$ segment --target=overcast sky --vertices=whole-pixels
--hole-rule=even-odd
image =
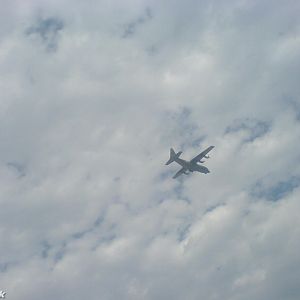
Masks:
[[[242,0],[205,1],[141,0],[50,0],[2,0],[0,11],[0,172],[0,290],[5,291],[7,299],[16,300],[84,299],[93,300],[200,300],[300,300],[300,163],[300,5],[300,1]],[[175,163],[165,167],[170,147],[183,152],[182,158],[190,159],[210,145],[216,146],[205,163],[211,173],[184,175],[175,180],[171,178],[180,167]]]

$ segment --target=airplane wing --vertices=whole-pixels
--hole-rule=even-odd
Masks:
[[[175,179],[176,178],[185,172],[187,170],[185,168],[181,168],[173,177]]]
[[[199,154],[190,161],[192,163],[196,163],[200,161],[204,156],[214,148],[214,146],[211,146],[209,147],[205,150]]]

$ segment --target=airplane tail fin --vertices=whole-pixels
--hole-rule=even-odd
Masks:
[[[175,161],[175,159],[179,158],[179,157],[182,153],[182,151],[181,151],[177,153],[176,154],[173,148],[171,148],[170,151],[170,157],[168,161],[167,160],[166,165],[168,165],[173,162]]]

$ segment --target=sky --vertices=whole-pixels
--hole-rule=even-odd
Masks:
[[[0,12],[0,239],[0,290],[6,292],[6,298],[14,300],[28,299],[151,300],[179,299],[234,300],[298,300],[300,296],[300,217],[300,98],[300,1],[241,0],[217,1],[91,0],[87,1],[69,0],[2,0]],[[190,159],[210,145],[215,146],[205,164],[210,170],[209,174],[192,174],[171,179],[180,167],[175,163],[165,167],[170,147],[183,152],[182,158]]]

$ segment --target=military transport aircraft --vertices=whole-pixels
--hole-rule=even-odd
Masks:
[[[170,150],[170,157],[166,164],[167,165],[175,161],[176,162],[183,167],[172,177],[176,178],[182,174],[186,174],[185,175],[189,174],[189,172],[193,172],[195,171],[200,172],[206,174],[210,172],[207,167],[197,164],[199,163],[203,163],[205,162],[200,159],[205,158],[209,158],[208,153],[209,152],[214,148],[214,146],[210,146],[205,150],[189,161],[184,160],[178,157],[182,154],[182,151],[176,153],[172,147]]]

